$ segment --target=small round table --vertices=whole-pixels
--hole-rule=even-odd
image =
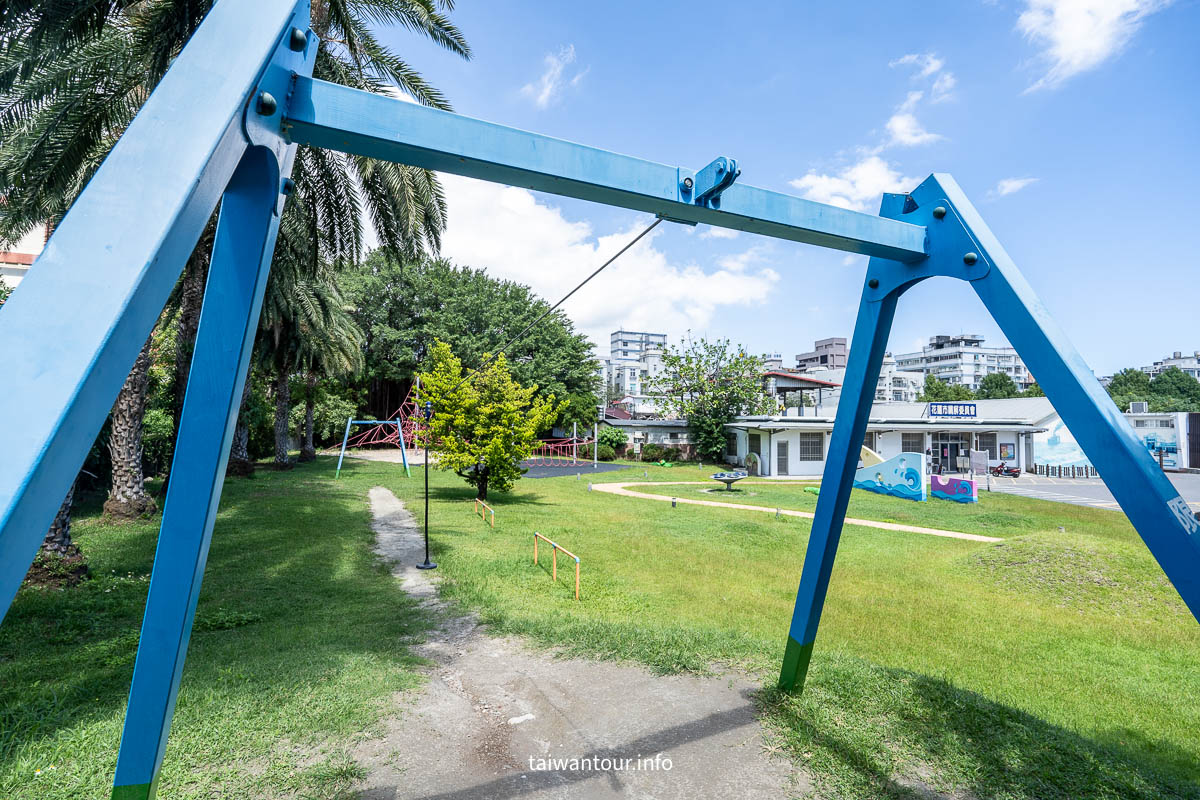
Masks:
[[[732,491],[732,484],[749,476],[746,472],[722,472],[711,475],[712,479],[719,481],[724,483],[727,491]]]

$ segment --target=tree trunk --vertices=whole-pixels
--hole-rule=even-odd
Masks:
[[[65,556],[74,549],[71,537],[71,515],[75,486],[73,482],[45,537],[41,548],[44,553],[61,556]]]
[[[486,501],[488,489],[488,477],[489,471],[486,466],[476,472],[477,499]]]
[[[227,462],[226,475],[231,475],[245,477],[253,475],[254,466],[250,459],[248,450],[249,430],[242,417],[242,412],[250,394],[252,384],[250,375],[248,373],[244,386],[238,411],[238,415],[229,458]]]
[[[304,462],[316,461],[316,454],[313,439],[313,434],[315,410],[315,395],[317,380],[316,375],[310,372],[307,376],[306,383],[305,419],[304,424],[303,441],[299,461]]]
[[[143,417],[146,409],[149,378],[151,340],[147,339],[112,408],[112,420],[109,446],[112,463],[112,487],[104,506],[105,513],[117,518],[134,519],[153,512],[157,509],[155,501],[146,493],[142,461],[143,455]]]
[[[275,416],[274,423],[275,445],[275,455],[274,464],[276,469],[285,469],[290,466],[289,455],[289,424],[290,402],[289,371],[285,368],[280,368],[276,377],[275,396]]]
[[[208,271],[211,246],[211,236],[207,230],[186,264],[180,288],[180,306],[177,321],[176,349],[175,353],[173,413],[175,431],[178,432],[200,317]]]

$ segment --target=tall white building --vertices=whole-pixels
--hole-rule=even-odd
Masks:
[[[667,342],[667,334],[622,330],[617,330],[610,335],[610,356],[603,360],[606,384],[625,397],[631,398],[630,411],[635,414],[654,414],[658,409],[648,391],[653,381],[662,369],[662,354]]]
[[[917,371],[905,371],[900,369],[896,360],[889,352],[883,360],[875,391],[875,402],[880,404],[891,403],[915,403],[923,391],[924,373]],[[846,368],[836,369],[810,369],[802,373],[806,376],[839,384],[844,384]],[[842,391],[842,386],[823,391],[825,402],[836,404]]]
[[[1036,382],[1013,347],[985,347],[983,336],[966,334],[952,336],[940,335],[931,337],[928,344],[920,352],[900,354],[895,357],[898,370],[933,375],[946,383],[963,385],[973,391],[978,391],[981,380],[988,374],[999,373],[1008,374],[1021,390]]]
[[[1150,365],[1138,368],[1153,378],[1172,366],[1177,367],[1187,374],[1200,380],[1200,349],[1189,356],[1185,356],[1179,351],[1175,351],[1170,358],[1165,358]]]

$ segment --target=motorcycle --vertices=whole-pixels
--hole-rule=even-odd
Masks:
[[[995,477],[1003,477],[1016,478],[1022,474],[1019,469],[1015,467],[1011,467],[1001,463],[1000,465],[989,468],[990,474]]]

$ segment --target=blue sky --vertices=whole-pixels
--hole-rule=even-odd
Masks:
[[[1177,350],[1200,350],[1195,187],[1200,183],[1200,2],[1196,0],[970,0],[906,3],[549,3],[460,1],[452,15],[475,50],[467,63],[397,30],[383,34],[466,114],[659,161],[699,168],[721,154],[738,159],[743,182],[876,212],[880,192],[909,189],[934,170],[953,173],[1097,375],[1150,362]],[[710,229],[664,225],[569,303],[567,312],[607,351],[607,331],[619,325],[730,338],[754,351],[803,352],[815,338],[851,334],[865,259],[749,235],[718,239]],[[458,261],[521,281],[554,300],[651,220],[643,214],[447,177],[451,220],[444,252]],[[929,281],[904,296],[890,348],[909,351],[935,333],[975,332],[999,343],[1003,338],[965,283]]]

